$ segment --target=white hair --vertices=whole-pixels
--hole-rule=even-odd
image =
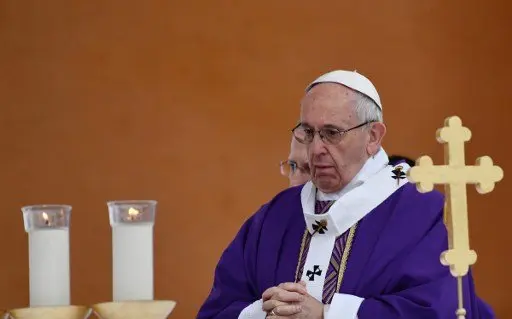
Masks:
[[[365,95],[359,92],[355,91],[354,92],[356,99],[355,111],[357,116],[362,123],[367,122],[383,122],[383,117],[381,109],[377,105],[372,99]]]

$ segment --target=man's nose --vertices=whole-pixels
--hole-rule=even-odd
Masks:
[[[317,155],[323,153],[325,150],[325,145],[322,139],[321,138],[320,134],[315,134],[313,137],[313,139],[310,144],[310,149],[313,154]]]

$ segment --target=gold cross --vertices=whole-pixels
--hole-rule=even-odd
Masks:
[[[465,318],[466,312],[463,307],[462,294],[462,277],[468,273],[469,267],[475,263],[477,258],[476,252],[470,249],[469,243],[467,201],[466,184],[476,184],[477,191],[481,194],[490,193],[494,188],[494,184],[503,178],[503,171],[500,167],[493,165],[492,159],[488,156],[479,157],[474,166],[465,166],[464,143],[471,139],[471,131],[467,128],[462,126],[462,121],[458,116],[446,118],[444,127],[437,130],[437,141],[444,144],[444,155],[445,165],[433,165],[432,159],[428,156],[423,156],[418,159],[415,166],[409,170],[407,176],[410,182],[416,183],[419,191],[424,193],[432,191],[435,184],[445,184],[445,192],[444,221],[447,228],[449,245],[448,250],[441,253],[441,264],[450,267],[451,275],[458,278],[458,286],[459,308],[456,313],[459,318]]]

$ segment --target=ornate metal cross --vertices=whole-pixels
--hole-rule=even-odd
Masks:
[[[475,263],[477,258],[476,252],[470,249],[469,242],[467,201],[466,184],[476,184],[477,191],[482,194],[491,192],[494,188],[494,184],[503,178],[503,171],[500,167],[493,165],[492,159],[488,156],[479,157],[474,166],[465,166],[464,143],[471,139],[471,131],[467,128],[462,126],[462,121],[458,116],[446,118],[444,127],[437,130],[437,141],[444,144],[444,151],[445,165],[433,165],[432,159],[428,156],[423,156],[418,159],[415,166],[409,170],[407,176],[410,182],[416,183],[419,191],[424,193],[432,191],[435,184],[445,184],[445,196],[444,221],[447,228],[449,244],[448,250],[441,254],[441,264],[450,267],[451,275],[457,278],[458,306],[456,313],[458,319],[464,319],[466,314],[463,303],[462,282],[462,277],[468,273],[469,267]]]

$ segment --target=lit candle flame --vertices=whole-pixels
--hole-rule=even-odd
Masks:
[[[128,211],[128,215],[129,215],[128,219],[130,220],[134,220],[138,217],[140,213],[139,210],[136,209],[132,207],[130,207]]]
[[[49,225],[49,217],[47,213],[46,212],[42,212],[42,217],[44,221],[45,226],[46,225]]]

